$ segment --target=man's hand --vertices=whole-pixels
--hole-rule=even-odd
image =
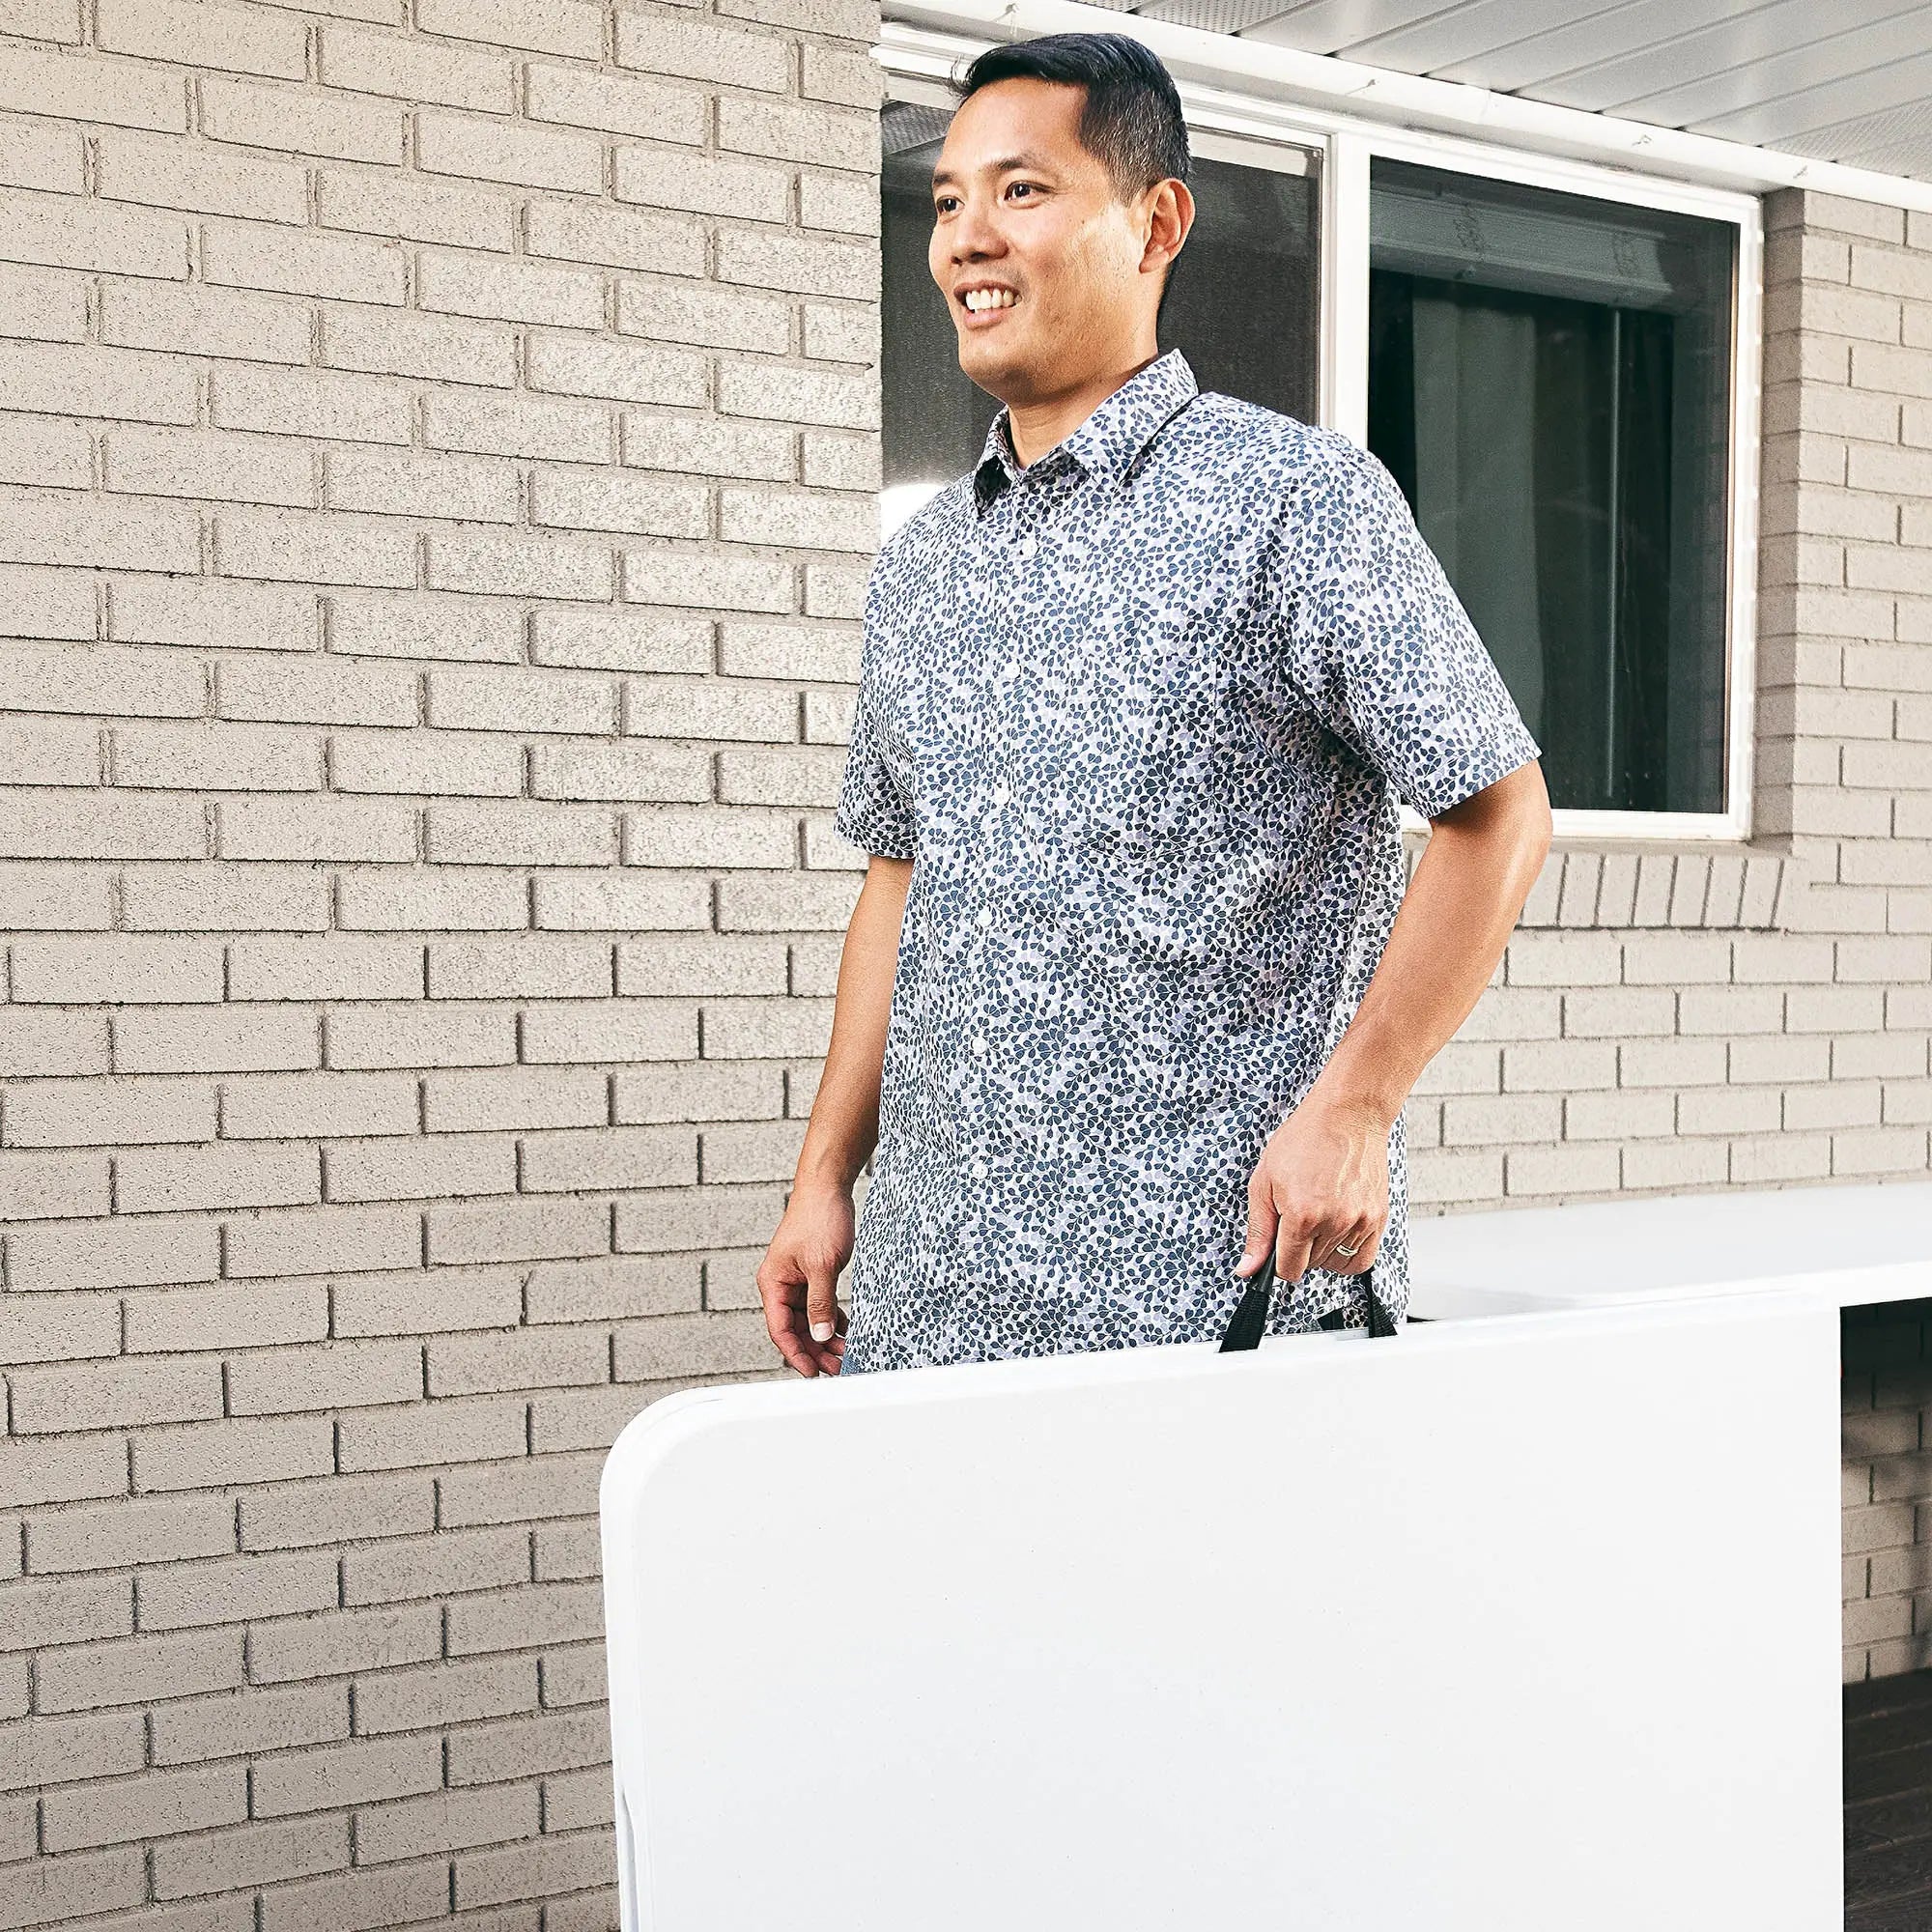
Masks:
[[[1297,1282],[1311,1265],[1351,1274],[1365,1272],[1374,1261],[1390,1212],[1387,1141],[1392,1122],[1369,1106],[1325,1097],[1313,1088],[1268,1140],[1248,1183],[1248,1235],[1236,1275],[1255,1273],[1273,1248],[1277,1274],[1286,1282]],[[1335,1252],[1339,1244],[1357,1249],[1353,1256]]]
[[[830,1187],[808,1189],[795,1187],[771,1243],[755,1274],[769,1334],[790,1367],[802,1376],[836,1375],[840,1367],[848,1316],[836,1302],[836,1279],[853,1250],[856,1221],[849,1190]]]

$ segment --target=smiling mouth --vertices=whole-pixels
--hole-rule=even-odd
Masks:
[[[1013,291],[990,289],[970,289],[960,298],[961,305],[972,315],[980,315],[995,312],[1014,306],[1019,298]]]

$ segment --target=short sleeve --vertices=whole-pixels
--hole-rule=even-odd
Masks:
[[[1540,749],[1389,469],[1374,453],[1339,437],[1331,462],[1314,461],[1274,530],[1281,643],[1287,675],[1331,729],[1386,777],[1397,794],[1432,818],[1542,754]]]
[[[878,687],[869,653],[866,653],[833,829],[850,843],[880,856],[910,859],[914,854],[914,815],[908,791],[890,766],[877,719]]]

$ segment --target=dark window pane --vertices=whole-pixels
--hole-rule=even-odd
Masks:
[[[1317,192],[1312,156],[1305,175],[1195,157],[1191,185],[1197,205],[1195,223],[1178,260],[1157,331],[1159,349],[1182,348],[1202,388],[1222,390],[1307,419],[1314,407],[1318,324]],[[959,371],[954,325],[926,263],[933,219],[930,179],[952,110],[921,102],[887,101],[882,126],[884,470],[887,530],[932,490],[967,472],[977,461],[999,403]]]
[[[1393,471],[1538,741],[1553,805],[1574,808],[1712,812],[1723,809],[1729,359],[1736,229],[1726,223],[1380,159],[1372,162],[1369,444]]]

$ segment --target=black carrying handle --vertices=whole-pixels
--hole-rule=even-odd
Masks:
[[[1278,1279],[1271,1245],[1263,1268],[1250,1278],[1233,1314],[1220,1346],[1220,1351],[1256,1350],[1264,1331],[1273,1289]],[[1393,1336],[1398,1330],[1375,1289],[1373,1264],[1361,1274],[1369,1304],[1368,1330],[1370,1337]],[[1337,1307],[1318,1319],[1318,1325],[1325,1329],[1341,1329],[1347,1325],[1343,1308]]]

